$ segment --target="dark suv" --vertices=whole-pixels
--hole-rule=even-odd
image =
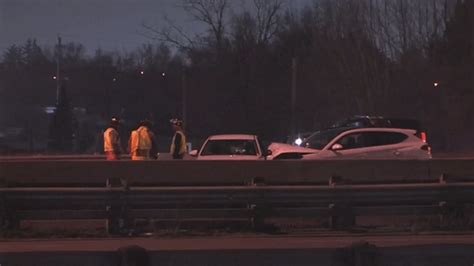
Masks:
[[[357,128],[362,127],[360,128],[367,127],[382,127],[410,129],[414,129],[421,132],[421,126],[419,121],[415,119],[388,118],[379,116],[354,116],[349,118],[339,121],[332,126],[332,128],[339,127],[350,127]]]
[[[416,135],[422,139],[425,143],[427,140],[427,135],[425,130],[421,126],[420,120],[413,119],[391,118],[384,117],[380,116],[355,116],[342,120],[334,124],[332,128],[344,127],[359,128],[371,127],[384,128],[394,128],[409,129],[413,129],[417,131]]]

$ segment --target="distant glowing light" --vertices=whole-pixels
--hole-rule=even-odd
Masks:
[[[434,87],[438,87],[439,85],[439,83],[438,82],[434,82],[433,85]]]
[[[297,138],[294,142],[296,145],[300,146],[302,144],[303,140],[301,138]]]
[[[139,74],[144,75],[144,71],[143,70],[139,72],[141,73]]]
[[[164,77],[166,76],[166,73],[164,72],[163,71],[161,75]]]
[[[52,106],[46,106],[48,107],[44,107],[43,109],[46,114],[54,114],[56,111],[56,107]]]
[[[53,76],[52,79],[55,80],[58,78],[55,76]]]
[[[112,81],[115,82],[118,80],[115,78],[113,78]]]

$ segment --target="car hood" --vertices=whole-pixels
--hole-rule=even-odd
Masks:
[[[315,149],[308,148],[282,143],[271,143],[268,147],[268,149],[271,153],[271,158],[274,158],[282,154],[287,153],[307,154],[319,152],[319,150]]]
[[[210,155],[206,156],[201,156],[197,157],[197,160],[263,160],[264,158],[260,156],[244,155]]]

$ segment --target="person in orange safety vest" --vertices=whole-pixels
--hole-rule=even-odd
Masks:
[[[140,124],[139,128],[131,132],[131,136],[129,142],[129,147],[130,153],[132,160],[148,160],[151,158],[150,153],[154,144],[155,140],[154,134],[151,130],[151,122],[147,120],[143,120]]]
[[[120,139],[119,132],[120,120],[116,117],[112,117],[109,127],[105,130],[104,134],[104,151],[106,155],[107,160],[118,160],[123,151]]]

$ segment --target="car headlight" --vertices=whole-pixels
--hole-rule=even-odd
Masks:
[[[293,142],[298,146],[300,146],[303,142],[302,138],[298,138]]]

